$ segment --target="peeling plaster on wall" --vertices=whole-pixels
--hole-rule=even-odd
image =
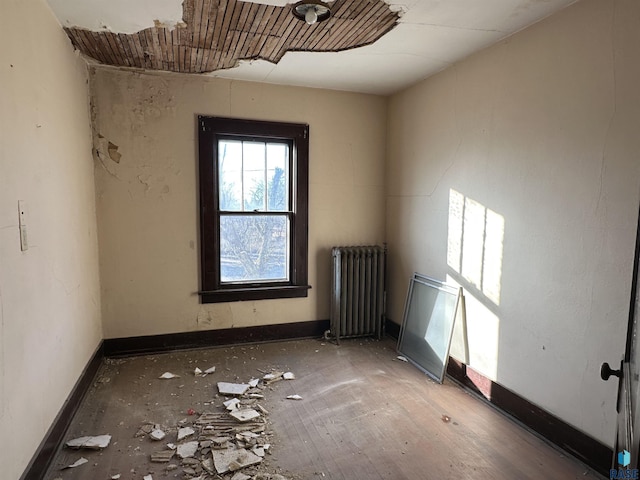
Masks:
[[[120,160],[122,156],[118,151],[118,146],[109,141],[107,149],[109,157],[116,163],[120,163]]]
[[[98,161],[107,172],[113,177],[119,180],[121,180],[113,169],[108,166],[107,160],[120,164],[121,154],[117,151],[118,147],[106,139],[103,135],[94,132],[93,136],[94,146],[94,159]]]
[[[62,22],[64,27],[79,27],[95,31],[106,30],[118,33],[130,34],[159,24],[166,27],[174,28],[183,25],[183,18],[182,0],[137,0],[133,3],[129,0],[47,0],[56,15]]]

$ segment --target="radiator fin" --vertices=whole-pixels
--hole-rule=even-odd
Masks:
[[[333,263],[332,274],[332,295],[330,324],[331,332],[339,344],[340,338],[367,336],[375,336],[380,339],[384,332],[385,300],[385,282],[386,248],[379,246],[354,246],[350,247],[333,247],[332,252]]]

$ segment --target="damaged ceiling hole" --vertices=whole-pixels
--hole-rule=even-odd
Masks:
[[[240,60],[264,60],[277,64],[287,51],[304,52],[337,52],[372,44],[396,26],[401,15],[382,0],[346,0],[335,8],[330,17],[324,21],[308,25],[291,14],[291,5],[279,6],[233,0],[185,0],[183,4],[183,20],[185,24],[170,30],[161,22],[155,22],[155,26],[132,33],[120,33],[108,31],[93,31],[77,27],[66,27],[65,30],[75,48],[85,55],[106,65],[189,73],[204,73],[236,67]],[[354,15],[354,11],[367,14]]]

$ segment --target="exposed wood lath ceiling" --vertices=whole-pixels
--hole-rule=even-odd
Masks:
[[[235,67],[239,60],[263,59],[276,64],[289,51],[335,52],[371,44],[394,27],[399,17],[383,0],[337,0],[331,4],[332,16],[327,21],[310,25],[294,17],[289,6],[282,7],[235,0],[185,0],[183,6],[183,18],[185,25],[171,30],[160,25],[131,34],[102,31],[97,32],[79,28],[65,28],[75,47],[86,55],[106,65],[192,73],[202,73]]]

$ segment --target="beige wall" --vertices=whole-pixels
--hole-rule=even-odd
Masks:
[[[96,115],[95,128],[101,153],[96,174],[104,329],[106,338],[228,328],[323,319],[329,318],[330,250],[332,245],[382,242],[384,235],[384,167],[386,132],[386,99],[373,96],[240,82],[192,76],[138,74],[110,69],[99,69],[92,75],[92,87]],[[196,114],[309,123],[310,127],[310,187],[309,280],[312,287],[308,298],[200,305],[196,293],[199,288],[198,188],[196,174]],[[117,145],[121,158],[118,164],[107,155],[107,142]]]
[[[22,473],[101,339],[100,304],[94,186],[86,64],[73,53],[72,46],[43,0],[27,1],[8,0],[1,3],[0,17],[6,20],[0,30],[0,392],[0,459],[2,478],[17,479]],[[28,207],[28,250],[21,253],[18,224],[18,200],[24,200]]]
[[[615,429],[616,383],[599,380],[599,365],[605,360],[615,366],[623,354],[629,301],[640,182],[640,62],[640,4],[635,1],[585,0],[391,98],[389,109],[387,235],[390,251],[390,317],[400,322],[409,275],[414,271],[460,283],[467,291],[470,364],[503,385],[611,446]],[[458,329],[452,354],[465,359]],[[465,216],[455,206],[465,204]]]

